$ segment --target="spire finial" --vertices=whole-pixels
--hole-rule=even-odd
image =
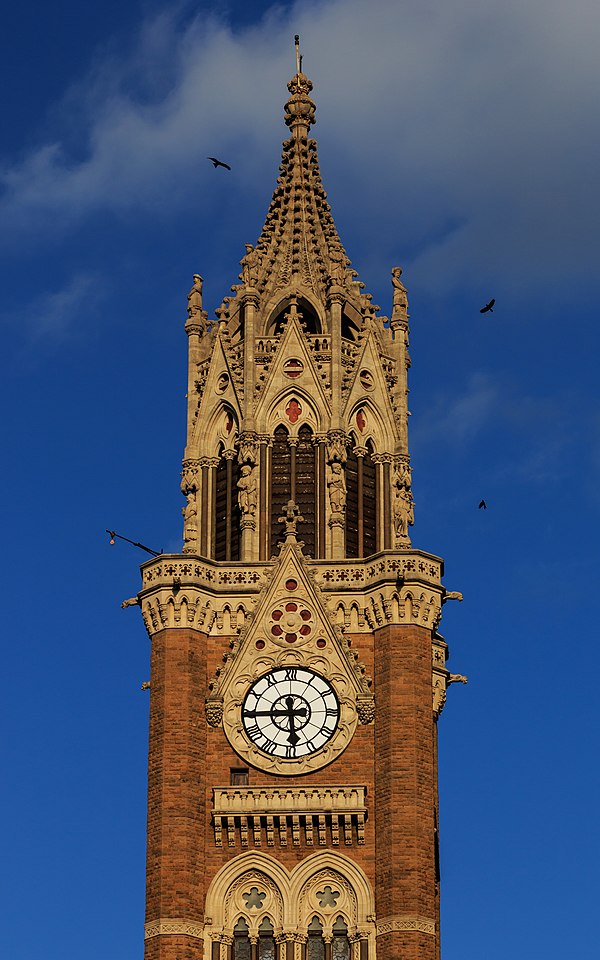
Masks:
[[[299,35],[295,35],[295,48],[296,72],[293,78],[289,81],[288,86],[291,96],[285,107],[286,114],[285,119],[286,124],[292,128],[292,132],[302,138],[306,136],[310,125],[314,123],[315,105],[309,95],[312,88],[312,83],[302,72],[302,58],[299,52]]]

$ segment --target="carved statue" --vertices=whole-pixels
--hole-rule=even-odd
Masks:
[[[254,470],[250,465],[246,464],[241,468],[240,477],[237,484],[238,490],[238,499],[240,510],[243,516],[249,516],[254,517],[256,513],[257,503],[257,483]]]
[[[188,317],[202,316],[203,310],[202,292],[203,282],[203,278],[198,274],[193,274],[193,285],[188,295]]]
[[[392,272],[393,300],[392,319],[403,320],[408,320],[408,299],[406,289],[400,278],[402,273],[402,267],[393,267]]]
[[[243,283],[249,286],[254,286],[258,280],[258,274],[262,259],[260,251],[251,244],[245,244],[246,249],[246,253],[241,262],[242,268],[242,272],[241,276]]]
[[[327,483],[329,494],[331,510],[333,514],[340,514],[344,512],[346,501],[346,486],[344,473],[341,462],[335,461],[329,465],[329,474]]]
[[[187,505],[181,510],[184,518],[184,544],[190,544],[196,541],[197,537],[197,510],[195,494],[192,490],[187,495]]]
[[[466,676],[457,674],[450,674],[450,675],[447,681],[447,685],[458,682],[465,684],[469,683],[468,682],[468,678]]]
[[[395,530],[397,538],[408,538],[408,527],[414,523],[414,505],[409,487],[403,483],[396,481],[395,488],[395,496],[393,513]]]
[[[329,250],[330,266],[330,274],[331,282],[337,284],[343,284],[345,272],[344,257],[343,252],[339,246],[332,244]]]

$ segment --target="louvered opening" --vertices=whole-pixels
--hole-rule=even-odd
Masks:
[[[235,456],[231,461],[231,482],[228,483],[227,460],[222,456],[222,452],[216,471],[215,484],[215,557],[216,561],[239,560],[240,556],[240,513],[237,494],[237,482],[239,478],[240,466]]]
[[[372,459],[372,447],[368,443],[368,453],[363,459],[363,514],[364,518],[363,535],[363,556],[368,557],[377,551],[377,513],[376,490],[376,466]]]
[[[288,502],[291,498],[291,453],[288,441],[288,434],[284,426],[279,426],[275,431],[271,454],[272,469],[271,474],[271,554],[277,553],[277,544],[282,538],[282,526],[277,519],[284,514]]]
[[[295,500],[300,510],[300,515],[305,519],[298,527],[299,539],[303,541],[305,545],[303,551],[305,555],[315,557],[316,507],[316,452],[311,429],[305,425],[300,428],[298,444],[296,450],[296,467]]]
[[[359,556],[358,548],[359,544],[358,535],[358,468],[357,459],[353,444],[348,451],[346,465],[346,540],[345,555],[349,558],[355,558]]]

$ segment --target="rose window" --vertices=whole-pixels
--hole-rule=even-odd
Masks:
[[[289,643],[294,643],[300,640],[308,638],[312,633],[314,628],[314,620],[312,612],[304,606],[302,602],[290,600],[271,611],[271,635],[278,640],[283,640]]]

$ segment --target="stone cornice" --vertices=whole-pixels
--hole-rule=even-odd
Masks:
[[[318,585],[339,625],[349,633],[368,632],[388,624],[415,624],[433,629],[439,624],[444,589],[441,583],[442,561],[431,555],[415,550],[381,552],[365,560],[328,560],[306,561],[307,569]],[[253,611],[259,595],[275,570],[276,561],[249,563],[220,563],[187,555],[160,555],[142,566],[143,587],[138,596],[149,635],[167,627],[188,627],[217,635],[236,634],[240,626]]]

